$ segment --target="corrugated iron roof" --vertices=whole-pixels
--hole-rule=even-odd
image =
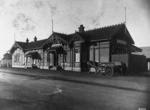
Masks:
[[[130,47],[132,52],[142,52],[142,49],[134,45],[131,45]]]
[[[145,58],[150,58],[150,47],[140,47],[142,50],[142,52],[137,52],[134,54],[144,55],[147,57]]]

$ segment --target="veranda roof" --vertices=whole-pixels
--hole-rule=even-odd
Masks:
[[[30,52],[26,54],[25,57],[31,57],[33,59],[37,59],[41,60],[41,57],[39,53],[37,52]]]
[[[52,46],[49,50],[48,48],[48,52],[53,53],[51,52],[56,52],[58,54],[67,54],[63,47],[61,46],[53,46],[55,47]]]
[[[131,45],[131,52],[142,52],[142,49],[139,48],[133,45]]]

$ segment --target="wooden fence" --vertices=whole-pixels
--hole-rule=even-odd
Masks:
[[[124,62],[126,65],[128,69],[128,72],[133,73],[138,73],[147,71],[147,61],[145,56],[144,55],[140,55],[128,54],[114,54],[116,55],[112,55],[111,58],[111,62]]]

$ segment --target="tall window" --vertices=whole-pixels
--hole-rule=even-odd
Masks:
[[[93,46],[93,44],[90,48],[90,61],[100,62],[99,61],[99,44],[98,42],[96,46]]]
[[[99,62],[99,49],[97,49],[99,48],[95,49],[95,62]]]
[[[79,48],[76,48],[75,51],[75,62],[80,62],[80,52]]]
[[[97,43],[97,44],[93,46],[94,45],[90,46],[90,61],[100,62],[98,61],[103,62],[109,62],[109,42],[100,42],[102,43]]]
[[[31,58],[29,57],[27,57],[27,62],[30,63],[31,62]]]
[[[93,57],[94,50],[92,45],[90,48],[90,61],[93,61],[94,59],[94,55]]]
[[[47,62],[50,62],[50,55],[51,54],[47,53]]]
[[[44,61],[46,64],[47,60],[47,52],[44,52]]]
[[[109,43],[101,43],[100,46],[100,62],[109,62],[109,53],[110,55],[109,50]]]
[[[43,53],[41,51],[40,56],[41,56],[41,60],[43,63]]]
[[[18,53],[15,53],[14,56],[14,62],[19,62],[19,57],[20,57]]]
[[[80,67],[80,48],[81,44],[79,42],[75,42],[74,47],[74,67]]]
[[[66,62],[70,62],[70,50],[67,50]]]
[[[20,49],[19,48],[17,49],[16,50],[13,54],[13,61],[16,62],[20,62],[21,61],[20,57],[21,53],[20,55]]]
[[[51,53],[49,54],[50,60],[50,65],[53,65],[53,59],[54,61],[53,57],[53,54]]]

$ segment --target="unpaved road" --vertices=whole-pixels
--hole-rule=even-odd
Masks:
[[[150,93],[146,92],[139,91],[125,90],[111,87],[95,85],[83,84],[66,81],[57,80],[49,79],[42,79],[38,77],[32,77],[26,76],[16,75],[5,73],[0,72],[0,110],[139,110],[139,108],[146,108],[146,110],[150,110]]]

